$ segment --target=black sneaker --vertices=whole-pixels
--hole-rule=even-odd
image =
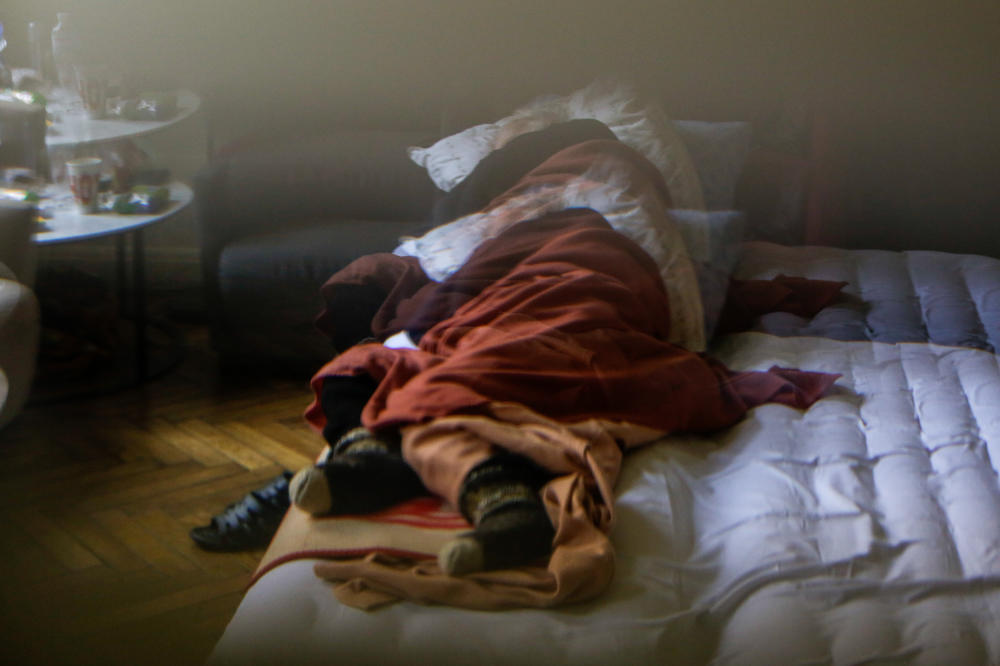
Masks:
[[[293,473],[286,471],[261,488],[250,492],[241,500],[228,506],[223,512],[213,517],[210,525],[192,528],[190,535],[197,545],[205,550],[230,552],[260,548],[267,546],[277,529],[290,504],[288,485]]]

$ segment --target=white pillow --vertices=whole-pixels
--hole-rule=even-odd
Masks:
[[[444,191],[449,191],[471,173],[478,163],[494,150],[494,142],[498,129],[497,124],[484,124],[471,127],[461,132],[441,139],[428,148],[410,147],[408,153],[411,160],[428,171],[429,176],[438,188]]]
[[[701,301],[700,284],[696,264],[689,258],[683,234],[673,215],[669,214],[656,188],[645,180],[634,185],[617,177],[618,162],[614,160],[596,160],[586,173],[564,183],[540,186],[502,201],[491,208],[462,217],[435,228],[418,238],[404,238],[394,251],[396,255],[416,257],[425,273],[435,281],[445,280],[462,266],[481,244],[517,224],[528,223],[551,212],[577,208],[591,209],[602,215],[611,227],[640,246],[656,264],[670,300],[671,328],[669,338],[671,342],[695,351],[703,351],[706,346],[705,314]]]
[[[683,141],[664,112],[656,104],[643,102],[629,85],[598,81],[565,97],[551,96],[536,99],[496,122],[477,126],[443,139],[428,148],[409,148],[410,158],[428,170],[429,175],[440,189],[449,191],[471,173],[479,161],[514,137],[572,119],[593,118],[605,124],[619,140],[642,154],[656,166],[666,181],[674,208],[703,209],[704,203],[697,172]]]

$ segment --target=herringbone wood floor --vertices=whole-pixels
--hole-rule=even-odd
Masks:
[[[262,551],[234,554],[205,553],[196,548],[186,535],[190,527],[207,523],[212,515],[285,469],[296,469],[314,460],[322,444],[305,425],[300,415],[311,398],[307,378],[220,378],[203,329],[187,330],[190,348],[181,367],[142,387],[108,396],[30,408],[0,434],[0,566],[5,577],[0,587],[0,662],[15,664],[202,664],[238,603]]]

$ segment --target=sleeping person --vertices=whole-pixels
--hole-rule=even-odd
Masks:
[[[299,472],[290,482],[289,497],[313,516],[370,513],[425,492],[441,497],[467,520],[472,530],[447,542],[437,555],[440,572],[449,576],[542,563],[550,554],[565,570],[584,571],[596,582],[580,594],[591,594],[609,580],[613,566],[605,538],[612,519],[613,489],[625,452],[674,432],[707,432],[733,425],[754,405],[771,401],[802,408],[820,397],[837,376],[775,368],[765,372],[733,372],[700,352],[702,317],[693,270],[677,234],[666,217],[671,198],[659,171],[638,152],[604,135],[601,126],[573,124],[566,129],[568,147],[555,140],[534,156],[522,135],[479,164],[449,215],[477,210],[429,233],[442,249],[422,258],[389,254],[363,256],[330,278],[321,291],[327,305],[316,324],[342,351],[311,380],[315,398],[305,418],[331,445],[326,459]],[[446,275],[430,275],[425,269],[458,248],[467,248]],[[358,318],[346,322],[342,313],[366,310],[362,320],[376,341],[357,341]],[[416,343],[410,347],[382,344],[402,331]],[[559,551],[589,558],[583,567]]]

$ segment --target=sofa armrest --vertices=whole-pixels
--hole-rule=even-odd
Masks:
[[[27,400],[35,371],[40,331],[40,314],[38,302],[30,286],[34,283],[35,261],[35,247],[31,239],[34,228],[34,207],[21,203],[0,201],[0,428],[4,427],[21,409]]]
[[[5,266],[7,271],[0,272],[0,277],[11,278],[10,272],[17,281],[30,287],[34,285],[36,254],[32,236],[34,232],[34,206],[12,201],[0,201],[0,266]]]

